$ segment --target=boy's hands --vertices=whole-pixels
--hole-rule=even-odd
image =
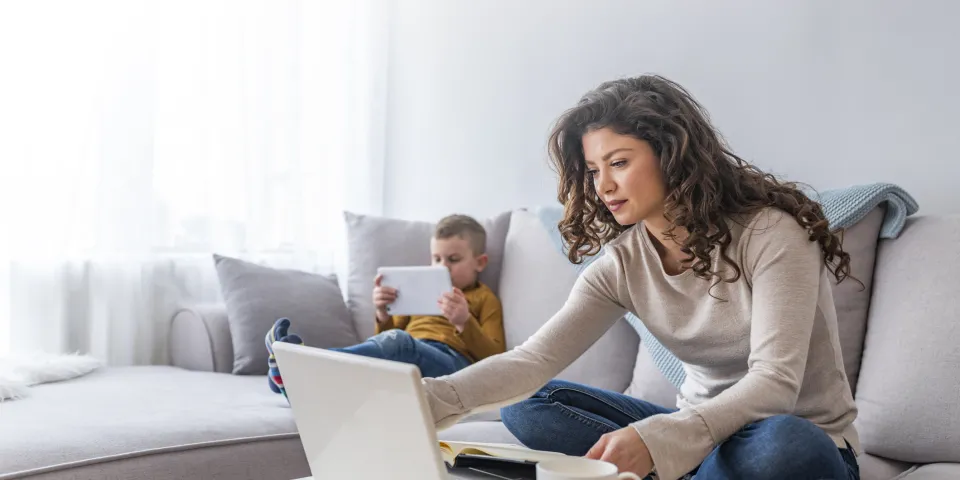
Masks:
[[[447,292],[438,300],[443,316],[461,332],[470,318],[468,306],[465,296],[459,288],[454,288],[452,292]],[[381,285],[383,275],[377,275],[374,281],[373,300],[376,310],[377,321],[381,323],[387,322],[391,317],[385,307],[395,301],[398,293],[396,289]]]
[[[458,288],[454,288],[453,291],[444,293],[438,302],[444,317],[461,332],[468,321],[470,316],[466,299],[462,291]]]
[[[376,308],[376,313],[377,321],[381,323],[387,322],[391,317],[386,309],[387,305],[394,302],[397,297],[397,290],[391,287],[381,286],[383,275],[377,275],[374,282],[373,297],[373,302]]]

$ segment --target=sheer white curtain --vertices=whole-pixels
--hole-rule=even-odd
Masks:
[[[328,273],[342,263],[342,209],[380,213],[387,30],[386,2],[376,0],[344,1],[130,0],[4,2],[0,10],[0,172],[0,351],[90,352],[113,365],[165,363],[167,323],[179,305],[220,299],[210,253],[217,252],[281,266]]]

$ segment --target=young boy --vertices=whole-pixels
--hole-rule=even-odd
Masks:
[[[444,294],[438,301],[443,316],[390,316],[385,308],[397,298],[397,290],[381,285],[381,276],[374,280],[373,299],[376,310],[376,335],[357,345],[332,350],[418,365],[423,377],[436,377],[451,374],[479,360],[505,351],[501,304],[493,292],[478,280],[478,276],[487,266],[488,258],[485,253],[486,231],[474,218],[463,215],[452,215],[439,220],[430,244],[433,266],[443,265],[449,269],[454,290]],[[264,340],[270,354],[268,359],[270,388],[275,392],[286,394],[272,349],[273,341],[303,344],[302,338],[294,334],[289,334],[290,320],[283,318],[277,321]]]

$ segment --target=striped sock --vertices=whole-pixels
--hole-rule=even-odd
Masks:
[[[289,319],[285,318],[281,318],[276,321],[273,328],[265,335],[265,343],[268,353],[268,381],[270,389],[274,392],[283,394],[286,398],[286,393],[280,373],[272,347],[273,343],[277,341],[302,345],[304,343],[298,335],[287,333],[291,323]]]

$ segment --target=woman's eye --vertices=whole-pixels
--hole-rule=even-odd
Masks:
[[[614,167],[619,167],[623,166],[627,163],[626,160],[618,160],[610,164]]]
[[[589,170],[585,173],[591,178],[595,177],[595,176],[597,172],[596,170]]]

